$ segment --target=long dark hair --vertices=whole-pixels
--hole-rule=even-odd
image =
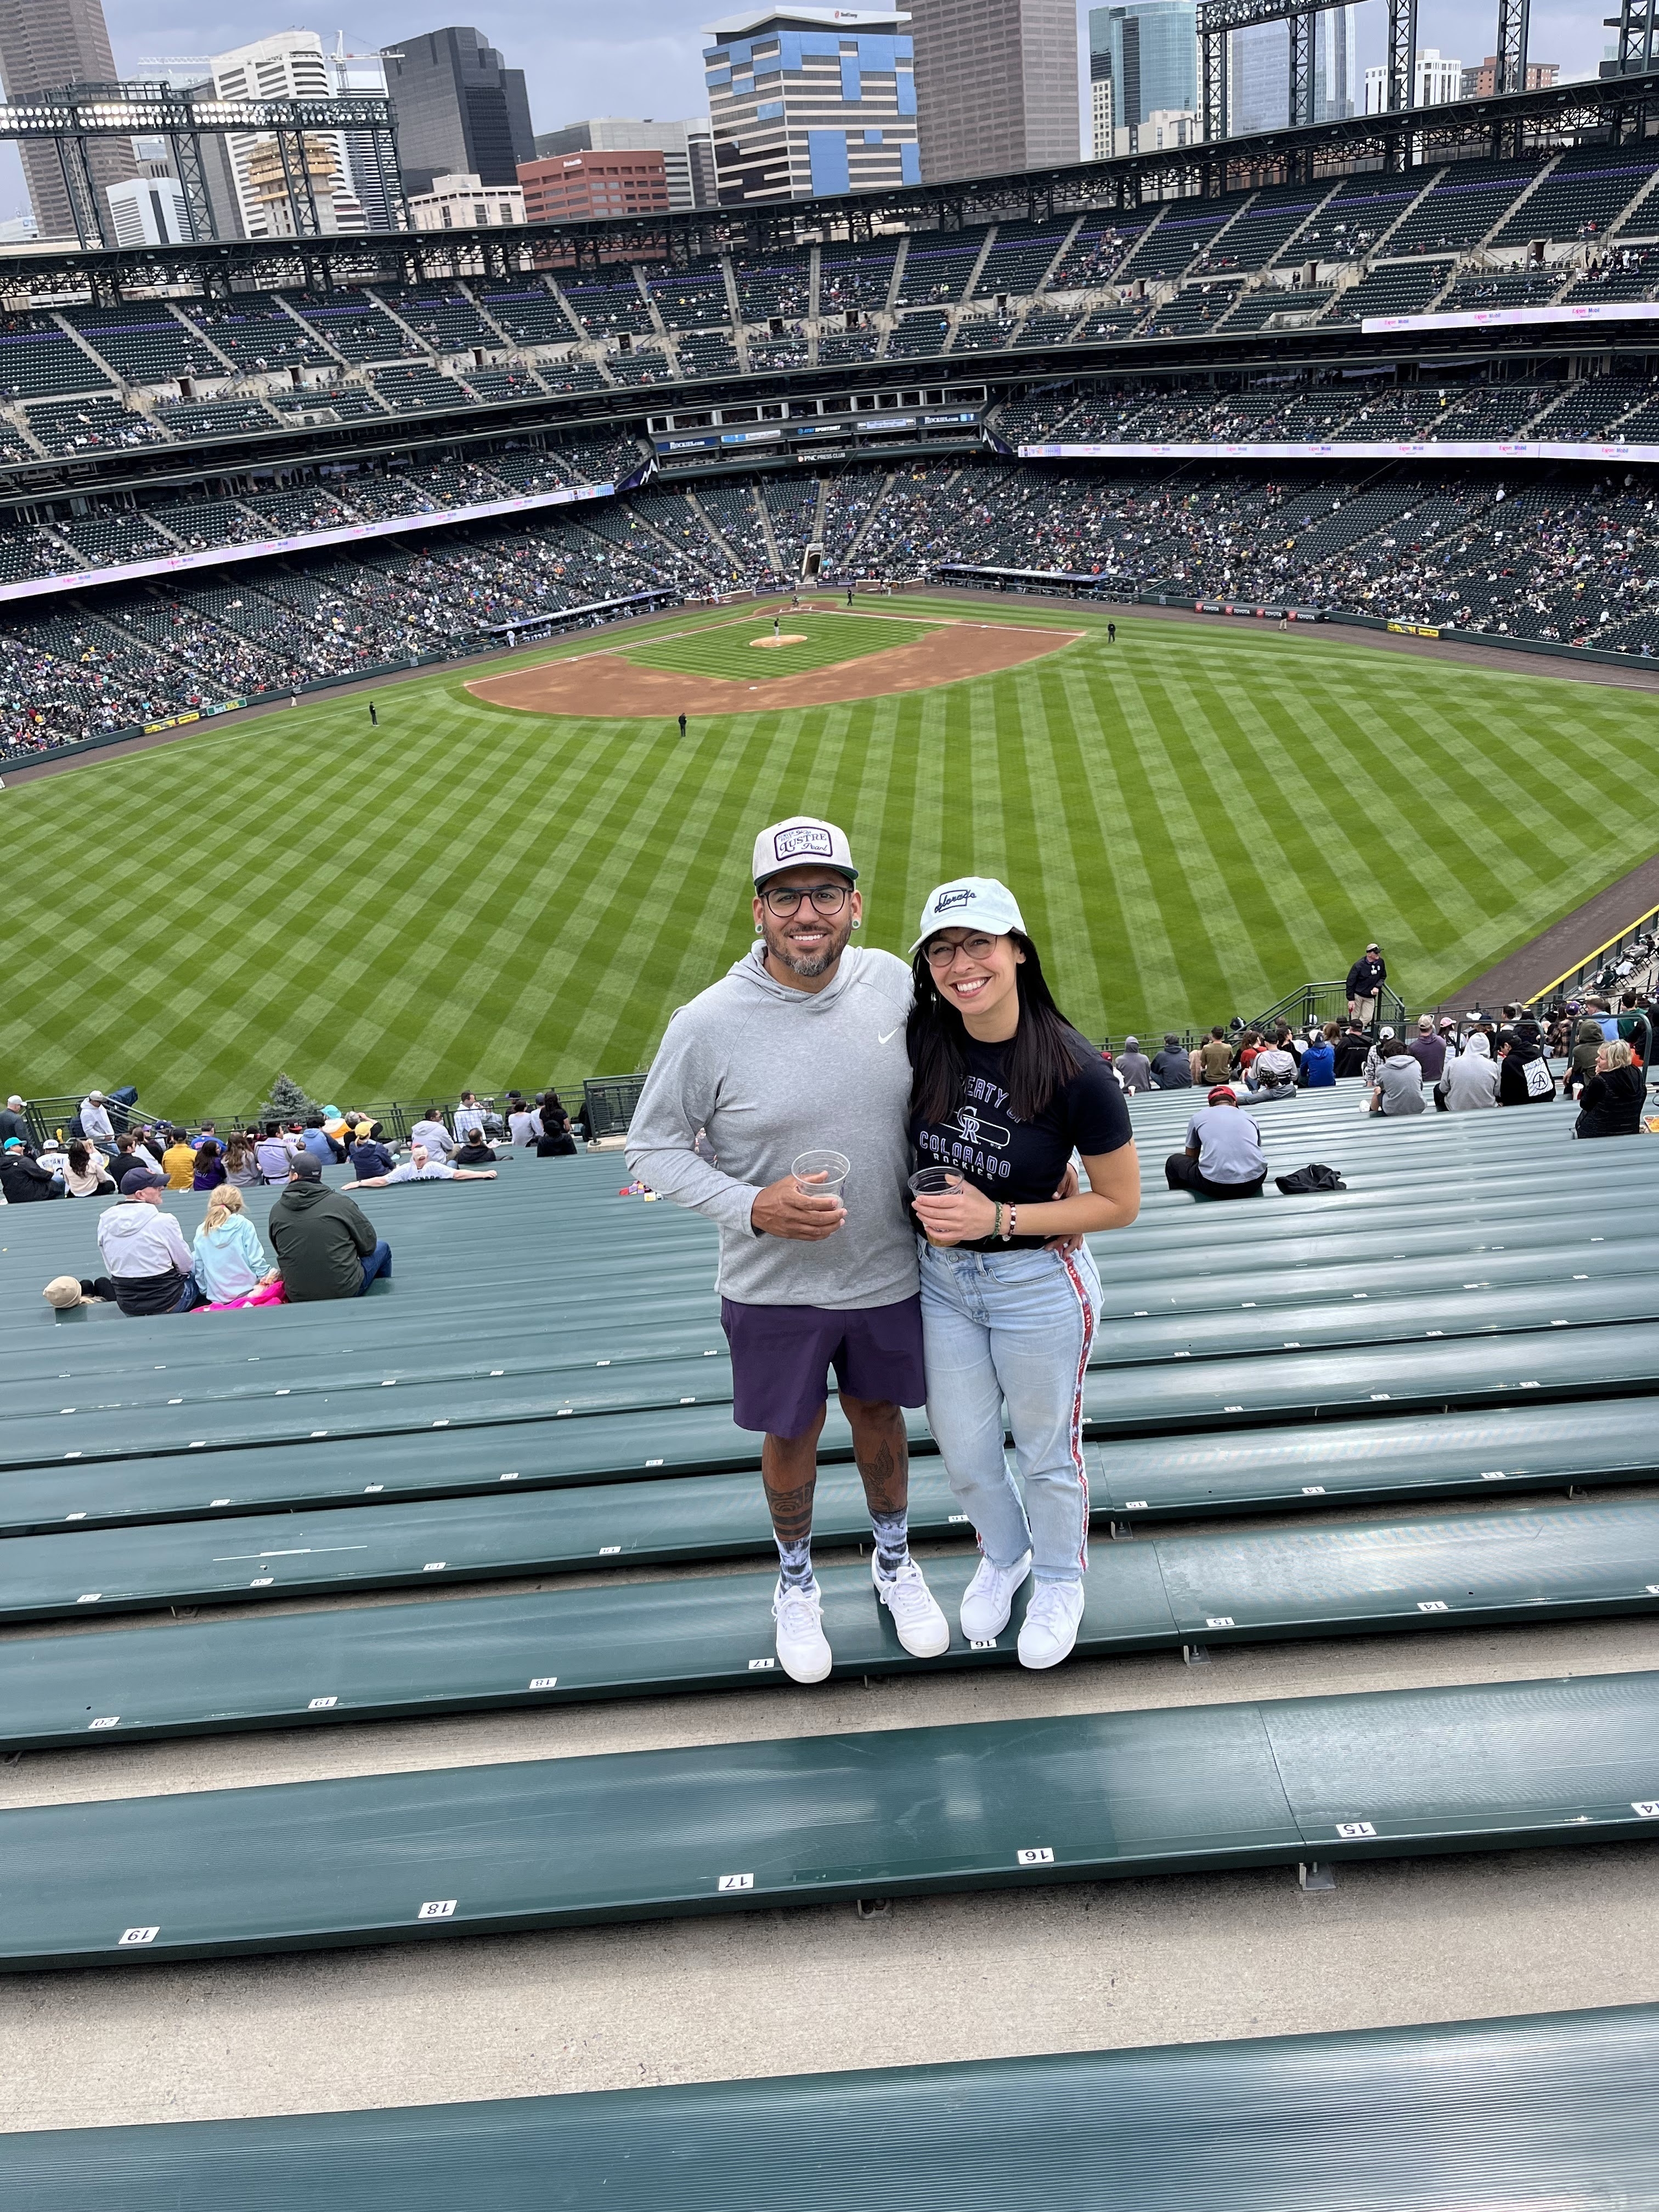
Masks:
[[[1015,969],[1020,1010],[1018,1027],[1006,1048],[1006,1066],[1012,1113],[1023,1122],[1036,1119],[1055,1093],[1094,1057],[1092,1048],[1059,1010],[1046,981],[1036,945],[1022,932],[1006,933],[1024,959]],[[911,1109],[932,1123],[944,1120],[956,1104],[966,1071],[969,1036],[959,1012],[941,996],[933,979],[923,945],[912,960],[915,997],[907,1027],[907,1046],[913,1071]]]

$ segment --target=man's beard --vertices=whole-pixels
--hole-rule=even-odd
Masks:
[[[852,921],[849,915],[838,925],[829,923],[830,934],[826,944],[815,952],[803,952],[788,943],[782,927],[773,926],[766,927],[764,938],[768,955],[790,971],[805,980],[815,980],[834,966],[846,948],[850,938]]]

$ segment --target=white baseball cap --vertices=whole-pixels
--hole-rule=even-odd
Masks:
[[[930,896],[922,910],[918,937],[908,950],[913,956],[929,938],[945,927],[960,927],[1002,936],[1014,930],[1027,935],[1020,909],[1012,892],[997,879],[966,876],[939,886]]]
[[[852,860],[849,844],[844,832],[835,825],[815,817],[795,817],[764,830],[756,840],[753,854],[753,878],[757,889],[772,876],[787,868],[820,860],[855,883],[859,873]]]

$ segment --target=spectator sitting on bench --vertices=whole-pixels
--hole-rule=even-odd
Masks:
[[[383,1141],[368,1133],[369,1124],[359,1124],[360,1133],[356,1133],[348,1147],[348,1159],[358,1181],[383,1180],[390,1175],[397,1164],[393,1153]]]
[[[70,1142],[61,1178],[65,1196],[77,1198],[96,1195],[114,1196],[118,1188],[109,1164],[101,1152],[81,1139]]]
[[[0,1153],[0,1190],[9,1205],[46,1201],[64,1196],[60,1179],[33,1157],[22,1140],[15,1137],[7,1139]]]
[[[1261,1195],[1267,1166],[1258,1127],[1250,1116],[1239,1110],[1237,1094],[1230,1085],[1220,1085],[1209,1091],[1206,1105],[1189,1122],[1184,1151],[1168,1156],[1165,1164],[1166,1181],[1170,1189],[1185,1189],[1198,1196],[1222,1200]]]
[[[456,1142],[441,1120],[439,1108],[432,1103],[410,1132],[411,1146],[420,1146],[425,1149],[430,1158],[435,1161],[447,1161],[457,1149]]]
[[[382,1187],[418,1180],[494,1180],[496,1175],[494,1168],[482,1170],[459,1167],[431,1158],[422,1144],[413,1145],[410,1162],[384,1173],[358,1179],[340,1188],[346,1190],[362,1188]]]
[[[197,1149],[188,1142],[186,1130],[175,1125],[171,1131],[171,1141],[162,1157],[161,1164],[167,1187],[173,1191],[187,1191],[192,1189],[196,1168]]]
[[[97,1242],[121,1312],[128,1316],[144,1316],[173,1313],[190,1297],[191,1256],[176,1220],[161,1210],[167,1179],[142,1165],[130,1167],[122,1179],[120,1202],[106,1209],[98,1219]]]
[[[1584,1087],[1574,1132],[1577,1138],[1597,1138],[1639,1133],[1648,1085],[1645,1071],[1633,1062],[1630,1043],[1620,1040],[1601,1045],[1592,1077]]]
[[[1370,1112],[1390,1117],[1410,1116],[1424,1112],[1426,1105],[1423,1092],[1424,1073],[1422,1065],[1402,1038],[1389,1039],[1385,1054],[1376,1066]]]
[[[215,1189],[194,1238],[191,1268],[191,1304],[224,1305],[246,1300],[254,1291],[277,1279],[279,1270],[270,1266],[258,1232],[246,1213],[240,1189],[228,1183]]]
[[[469,1129],[462,1144],[454,1157],[453,1166],[460,1170],[476,1170],[495,1164],[498,1156],[483,1129]]]
[[[1455,1112],[1497,1108],[1499,1071],[1491,1056],[1488,1040],[1484,1032],[1477,1030],[1469,1038],[1463,1052],[1449,1060],[1440,1082],[1435,1087],[1436,1102],[1443,1102],[1445,1111]]]
[[[280,1185],[286,1182],[293,1156],[288,1139],[280,1132],[261,1136],[255,1147],[255,1158],[265,1183]]]
[[[1298,1066],[1291,1047],[1288,1026],[1281,1024],[1276,1030],[1272,1042],[1255,1056],[1245,1080],[1254,1100],[1265,1103],[1296,1097]]]
[[[320,1163],[307,1151],[292,1158],[286,1188],[270,1210],[268,1228],[289,1304],[345,1299],[362,1295],[377,1277],[391,1277],[391,1249],[349,1197],[323,1184]]]

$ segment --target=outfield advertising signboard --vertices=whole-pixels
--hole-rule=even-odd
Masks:
[[[1273,460],[1397,459],[1426,461],[1491,459],[1558,460],[1659,464],[1659,444],[1551,441],[1331,441],[1315,442],[1170,442],[1122,441],[1021,446],[1018,450],[1020,459],[1115,459]]]

